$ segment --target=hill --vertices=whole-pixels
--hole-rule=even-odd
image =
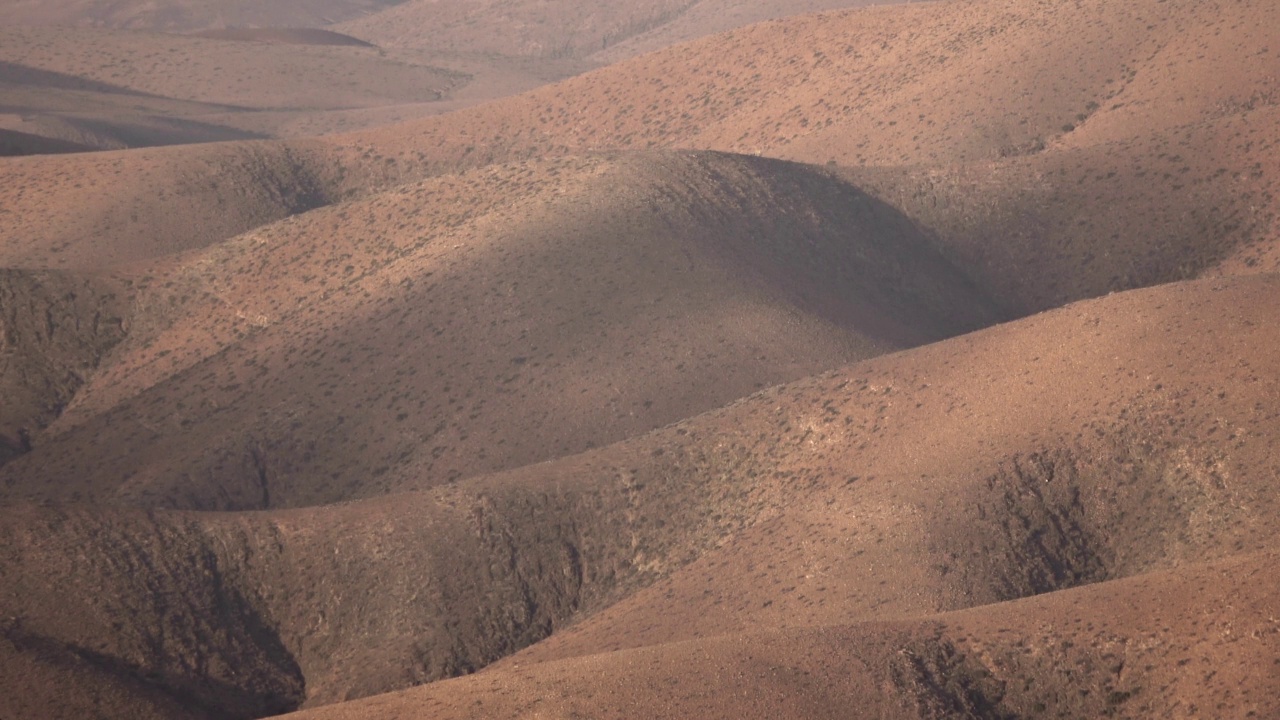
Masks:
[[[11,268],[81,270],[99,269],[207,246],[254,228],[329,202],[321,172],[327,172],[324,160],[314,159],[314,145],[248,144],[213,144],[80,154],[5,158],[0,161],[0,217],[3,221],[0,266]]]
[[[125,336],[127,311],[123,290],[107,280],[45,271],[1,270],[0,275],[0,373],[0,391],[6,399],[0,410],[0,466],[14,455],[30,450],[31,434],[57,419],[109,350]]]
[[[836,0],[820,0],[787,7],[759,0],[723,8],[704,2],[619,7],[565,2],[496,7],[434,1],[397,4],[375,3],[275,3],[269,11],[228,3],[191,7],[175,3],[116,3],[101,7],[92,3],[12,4],[0,12],[0,88],[10,97],[5,109],[15,115],[7,129],[103,149],[270,137],[295,137],[354,130],[433,115],[520,92],[591,69],[608,60],[587,60],[584,52],[612,43],[658,24],[662,27],[644,37],[648,48],[762,19],[833,6]],[[350,25],[360,38],[319,26],[358,16]],[[46,145],[23,143],[23,151],[42,151]]]
[[[601,49],[586,56],[595,63],[607,65],[650,52],[762,22],[827,11],[894,3],[879,3],[872,0],[801,0],[797,2],[786,2],[782,0],[695,0],[667,21],[628,37],[602,39]]]
[[[784,3],[773,0],[653,0],[624,4],[568,0],[497,2],[468,2],[461,0],[410,0],[338,25],[341,30],[384,47],[434,53],[486,54],[536,58],[575,58],[606,64],[671,45],[769,19],[871,4],[868,0],[806,0]]]
[[[461,79],[444,70],[387,58],[372,48],[357,45],[252,43],[227,39],[133,31],[13,26],[0,33],[0,59],[36,72],[60,76],[88,88],[120,91],[133,95],[156,96],[211,106],[224,112],[237,108],[302,109],[345,108],[397,102],[437,100]]]
[[[1273,270],[1278,229],[1274,96],[1276,7],[1262,2],[1219,5],[1155,1],[1128,4],[982,3],[979,13],[966,3],[934,3],[805,16],[744,28],[628,61],[513,99],[431,120],[349,138],[351,151],[372,145],[404,167],[416,164],[431,172],[465,163],[582,148],[667,146],[709,148],[880,170],[877,176],[896,178],[883,197],[938,234],[958,264],[989,275],[1009,303],[1032,312],[1096,294],[1212,272],[1229,257],[1232,271]],[[1015,259],[984,239],[1009,236]],[[1034,269],[1023,278],[1009,272],[1029,262]],[[1204,82],[1209,75],[1232,79],[1227,83]]]
[[[225,509],[311,505],[441,483],[587,450],[718,406],[757,389],[879,353],[935,340],[996,322],[1000,313],[900,215],[821,171],[777,161],[712,154],[680,153],[529,162],[477,170],[314,211],[199,252],[120,270],[115,281],[132,287],[129,333],[48,431],[35,436],[36,451],[4,468],[5,497]]]
[[[1258,2],[1223,4],[1146,0],[1121,6],[1096,0],[1075,4],[993,0],[979,4],[948,2],[875,7],[795,17],[749,26],[635,58],[523,96],[439,119],[368,133],[391,151],[396,141],[457,152],[461,149],[442,142],[465,124],[476,150],[499,155],[542,142],[544,151],[558,147],[674,145],[776,155],[806,162],[888,166],[996,160],[1043,146],[1093,144],[1090,138],[1112,140],[1190,125],[1266,105],[1276,61],[1266,49],[1274,35],[1274,5]],[[1205,86],[1198,56],[1212,54],[1212,71],[1233,81]]]
[[[509,668],[354,702],[330,705],[287,716],[291,718],[381,718],[429,715],[441,718],[550,716],[757,718],[1158,717],[1200,713],[1206,708],[1233,715],[1266,717],[1280,711],[1274,698],[1274,623],[1265,586],[1273,581],[1275,554],[1268,552],[993,606],[911,620],[776,630],[716,637]],[[1206,613],[1213,616],[1210,633],[1203,633]],[[1252,652],[1237,651],[1242,641]]]
[[[973,13],[965,3],[913,4],[801,17],[757,25],[631,60],[520,96],[405,125],[327,139],[321,168],[309,175],[331,178],[322,195],[343,198],[484,164],[609,148],[687,147],[767,154],[858,169],[854,180],[935,233],[953,262],[998,287],[1008,307],[1027,313],[1102,293],[1220,271],[1250,272],[1274,269],[1277,222],[1274,130],[1277,116],[1267,80],[1277,69],[1268,47],[1278,24],[1271,3],[1237,2],[1218,8],[1191,2],[1027,4],[992,0]],[[37,221],[43,205],[92,209],[68,187],[49,186],[36,207],[7,202],[27,241],[51,246],[61,242]],[[219,191],[193,189],[185,195],[193,222],[174,239],[184,248],[205,240],[187,237],[218,221],[226,238],[251,227],[221,221],[227,213]],[[112,205],[129,206],[151,192],[124,182],[112,189]],[[1205,86],[1196,58],[1211,48],[1215,72],[1234,80]],[[0,166],[8,184],[46,184],[19,165]],[[128,161],[141,176],[157,156],[135,155]],[[144,226],[125,224],[111,242],[125,242]],[[1008,251],[983,239],[1012,237]],[[1026,277],[1009,270],[1031,266]],[[1066,58],[1091,57],[1086,65]]]
[[[11,113],[10,128],[102,149],[229,140],[292,134],[288,128],[302,119],[321,129],[353,128],[343,112],[439,102],[470,79],[463,73],[388,55],[355,39],[320,30],[224,31],[208,37],[182,36],[152,32],[11,25],[0,28],[0,88],[6,96],[5,113]],[[244,42],[248,36],[276,41]],[[341,115],[329,125],[326,119],[333,112]]]
[[[946,0],[778,19],[640,55],[529,93],[402,124],[306,140],[248,139],[243,136],[362,123],[476,102],[488,87],[519,87],[751,13],[772,13],[767,2],[618,6],[575,19],[559,3],[486,5],[481,19],[459,4],[409,2],[365,19],[392,34],[428,10],[493,57],[438,54],[418,46],[291,45],[107,31],[131,69],[110,71],[33,46],[39,65],[5,64],[14,97],[186,111],[180,132],[234,133],[226,143],[0,159],[0,390],[0,551],[0,715],[248,718],[299,709],[333,717],[564,715],[967,717],[1262,716],[1276,714],[1280,637],[1272,614],[1280,293],[1276,60],[1280,7],[1264,1]],[[396,62],[462,79],[438,100],[397,105],[392,93],[328,109],[212,106],[149,69],[151,48],[168,43],[260,58],[362,58],[369,73]],[[101,120],[67,111],[45,118],[8,114],[3,127],[90,146],[119,140]]]
[[[1173,130],[1139,134],[1127,140],[1057,150],[994,162],[945,167],[849,168],[844,177],[896,208],[939,237],[953,263],[970,270],[976,281],[1007,305],[1037,312],[1080,298],[1198,276],[1276,271],[1280,257],[1280,179],[1272,169],[1280,159],[1280,147],[1269,139],[1280,124],[1280,107],[1266,107]]]
[[[287,2],[260,3],[247,0],[219,0],[212,2],[189,0],[168,0],[164,3],[99,0],[13,0],[0,9],[0,25],[63,25],[178,32],[186,32],[210,29],[253,27],[318,27],[379,10],[393,4],[395,0],[291,0]]]
[[[207,713],[330,702],[469,671],[527,645],[528,649],[477,676],[333,711],[390,717],[399,712],[442,712],[461,699],[498,712],[546,687],[596,693],[603,709],[658,702],[658,688],[678,688],[663,701],[724,716],[770,706],[775,690],[818,701],[804,689],[835,681],[871,692],[864,707],[902,707],[897,716],[946,716],[949,702],[990,702],[1006,712],[1038,706],[1069,717],[1119,703],[1130,714],[1151,715],[1212,697],[1229,709],[1266,708],[1276,632],[1264,613],[1275,533],[1270,482],[1277,414],[1259,399],[1275,394],[1276,275],[1173,285],[1111,296],[773,388],[717,411],[589,453],[420,492],[320,508],[241,514],[9,506],[6,510],[3,607],[12,654],[56,679],[45,689],[67,703],[96,701],[56,682],[88,664],[140,713],[158,697],[198,698],[186,707]],[[625,693],[610,690],[622,667],[644,670]],[[1220,688],[1189,674],[1182,659],[1219,676]],[[711,655],[708,665],[659,662]],[[831,660],[831,674],[815,675],[810,663]],[[5,697],[41,701],[38,689]],[[1215,603],[1227,594],[1237,599],[1227,612]]]

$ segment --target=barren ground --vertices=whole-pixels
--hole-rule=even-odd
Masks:
[[[1265,0],[962,0],[894,5],[711,0],[641,4],[404,2],[9,4],[0,21],[0,717],[253,718],[709,717],[766,718],[1270,717],[1280,715],[1280,623],[1275,616],[1280,343],[1280,8]]]

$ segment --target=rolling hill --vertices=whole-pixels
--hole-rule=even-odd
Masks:
[[[7,651],[45,673],[62,702],[97,702],[57,682],[86,666],[111,685],[133,713],[177,697],[194,713],[328,703],[473,670],[526,645],[529,649],[474,677],[334,711],[388,717],[444,710],[443,704],[482,693],[483,704],[527,701],[540,685],[600,693],[601,705],[665,701],[727,717],[767,701],[777,684],[706,673],[754,658],[801,684],[797,656],[818,653],[837,637],[857,638],[846,648],[876,691],[865,707],[903,703],[901,716],[928,717],[941,689],[984,692],[983,676],[1007,691],[1005,710],[1039,703],[1069,717],[1125,692],[1154,709],[1221,693],[1179,671],[1182,658],[1219,670],[1227,687],[1264,688],[1278,646],[1265,614],[1273,527],[1274,394],[1275,275],[1172,285],[1124,293],[771,388],[717,411],[588,453],[414,493],[333,506],[250,514],[188,513],[78,506],[5,508]],[[614,693],[608,685],[617,666],[647,666],[645,682]],[[1232,612],[1206,616],[1218,596],[1237,595]],[[659,665],[655,658],[713,657],[711,664]],[[1194,634],[1192,620],[1209,617],[1222,632]],[[1133,612],[1098,612],[1120,594]],[[1160,677],[1179,679],[1178,693],[1156,692]],[[660,695],[700,680],[705,693]],[[1114,655],[1134,665],[1117,680]],[[1079,673],[1062,673],[1062,658],[1081,663]],[[41,694],[4,694],[41,703]]]
[[[301,710],[301,717],[1267,717],[1280,712],[1280,632],[1274,611],[1280,302],[1279,6],[1264,0],[947,0],[776,17],[797,6],[724,0],[630,4],[408,2],[344,7],[327,27],[375,48],[296,30],[237,29],[194,38],[98,28],[3,28],[5,97],[62,109],[45,118],[6,109],[0,127],[22,146],[107,147],[124,136],[71,110],[94,102],[107,115],[136,102],[150,129],[232,135],[199,145],[0,158],[0,665],[0,716],[250,718]],[[212,23],[175,4],[171,21],[127,2],[108,23]],[[522,88],[606,62],[606,66],[522,94],[474,105],[495,87]],[[455,82],[435,98],[398,105],[398,92],[429,81]],[[386,87],[324,81],[341,70],[386,74]],[[361,129],[323,137],[257,138],[347,124]]]
[[[314,176],[332,178],[326,196],[346,197],[483,164],[610,148],[685,147],[776,155],[806,162],[852,166],[862,173],[856,179],[933,231],[957,263],[977,274],[989,261],[996,275],[1027,259],[978,242],[993,235],[1021,237],[1023,247],[1046,245],[1068,266],[1027,278],[1028,288],[1002,288],[1009,302],[1029,312],[1109,291],[1195,276],[1228,261],[1239,272],[1273,269],[1276,220],[1274,109],[1267,78],[1274,77],[1276,60],[1267,49],[1276,9],[1268,3],[1231,3],[1219,9],[1202,3],[1084,4],[1081,9],[1055,2],[1027,4],[991,1],[972,13],[966,3],[917,4],[795,18],[746,28],[627,61],[521,96],[399,126],[329,139]],[[56,230],[90,204],[66,185],[43,192],[35,208],[14,199],[6,203],[27,242],[57,244]],[[223,238],[251,229],[248,223],[225,224],[226,208],[217,189],[185,192],[191,235],[218,221]],[[1194,55],[1206,53],[1185,37],[1200,37],[1219,73],[1234,80],[1201,88]],[[9,186],[48,183],[27,166],[9,163],[0,168]],[[112,205],[130,206],[153,194],[125,182],[112,191]],[[58,223],[27,222],[47,207],[74,208]],[[158,156],[132,155],[124,171],[143,175]],[[94,160],[70,159],[68,173],[92,172]],[[1213,237],[1190,258],[1182,253],[1207,233]],[[1226,32],[1241,41],[1221,48],[1210,43]],[[118,225],[120,234],[135,238],[142,223]],[[1158,238],[1147,232],[1150,219],[1167,222]],[[990,130],[1011,117],[1021,118],[1012,129]],[[1072,205],[1052,201],[1063,192],[1073,195]],[[1092,58],[1086,66],[1065,61],[1077,55]],[[1010,107],[992,100],[1001,94],[1015,99]],[[1106,45],[1106,53],[1091,52],[1089,42]],[[952,37],[972,38],[949,51]],[[232,144],[209,152],[241,153]],[[1151,117],[1134,122],[1135,106]],[[1061,72],[1052,84],[1035,80]],[[946,63],[927,60],[949,52]]]
[[[760,1],[731,3],[683,2],[622,7],[576,2],[506,4],[502,6],[433,1],[402,3],[275,3],[270,10],[227,2],[190,6],[173,3],[16,3],[0,10],[0,90],[6,95],[0,127],[99,150],[270,137],[299,137],[360,129],[429,116],[524,91],[598,66],[620,56],[764,19],[849,4],[858,0],[820,0],[788,6]],[[611,46],[609,58],[588,59],[587,52],[653,29],[626,49]],[[9,153],[55,151],[49,144],[9,144]],[[351,17],[361,18],[341,26],[359,34],[354,36],[323,27]]]
[[[490,54],[513,57],[585,59],[603,65],[650,51],[769,19],[872,4],[867,0],[802,0],[786,3],[769,0],[653,0],[624,4],[562,0],[538,2],[532,0],[469,2],[462,0],[409,0],[336,26],[339,30],[382,46],[401,50],[435,53]]]
[[[595,717],[884,718],[989,717],[1162,717],[1217,712],[1263,717],[1276,713],[1273,639],[1276,629],[1265,586],[1273,583],[1275,554],[1268,552],[1018,601],[922,619],[753,632],[574,658],[469,676],[420,688],[288,715],[299,718],[377,718],[429,716],[443,718],[521,717],[590,715]],[[1266,649],[1257,654],[1237,652],[1241,642]]]
[[[716,407],[757,389],[856,359],[965,332],[999,320],[999,311],[938,254],[907,219],[819,170],[763,159],[689,153],[573,159],[495,166],[317,210],[187,256],[133,266],[115,282],[132,287],[129,339],[115,349],[48,432],[37,436],[38,451],[3,469],[6,497],[226,509],[311,505],[443,482],[583,451]]]
[[[0,90],[4,97],[0,127],[82,144],[96,150],[297,135],[296,123],[316,130],[353,129],[351,111],[370,113],[389,107],[416,106],[415,118],[471,80],[468,74],[392,56],[357,40],[329,32],[301,30],[194,36],[123,30],[11,25],[0,28]]]
[[[259,3],[246,0],[218,0],[214,2],[198,2],[194,0],[170,0],[163,3],[145,2],[122,2],[106,0],[15,0],[6,4],[0,14],[0,20],[12,25],[63,25],[178,32],[188,32],[211,29],[254,27],[318,27],[379,10],[395,4],[393,0],[294,0],[287,2]]]

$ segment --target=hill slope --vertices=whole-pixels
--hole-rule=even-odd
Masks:
[[[397,141],[456,153],[460,148],[440,141],[469,126],[468,140],[480,151],[496,154],[521,150],[532,144],[570,147],[667,145],[765,153],[808,162],[874,165],[942,164],[993,160],[1034,149],[1118,139],[1196,123],[1275,103],[1270,82],[1278,61],[1268,49],[1275,34],[1275,5],[1254,0],[1223,4],[1148,0],[1122,5],[1093,0],[1075,4],[988,0],[885,6],[794,17],[742,28],[635,58],[522,96],[450,116],[368,133],[390,151]],[[1232,80],[1205,86],[1205,72]]]
[[[343,31],[385,47],[436,53],[492,54],[516,57],[588,59],[598,64],[607,64],[642,53],[768,19],[871,4],[868,0],[800,0],[783,4],[772,0],[649,0],[624,4],[569,0],[498,2],[469,2],[462,0],[411,0],[337,26]]]
[[[136,288],[130,335],[52,429],[35,438],[36,451],[5,469],[8,497],[73,499],[209,509],[307,505],[444,482],[579,452],[704,411],[763,387],[850,361],[964,332],[999,320],[999,312],[900,215],[822,172],[798,165],[738,156],[687,153],[557,160],[488,168],[318,210],[198,253],[129,269],[120,279]]]
[[[1280,417],[1263,400],[1277,393],[1273,346],[1280,279],[1269,276],[1175,285],[1113,296],[774,388],[713,413],[590,453],[427,491],[323,508],[233,515],[18,506],[6,508],[3,609],[13,654],[57,670],[57,656],[92,658],[141,709],[155,692],[205,699],[224,714],[238,703],[314,704],[386,690],[477,668],[527,645],[529,649],[481,676],[379,701],[388,714],[514,684],[565,683],[606,692],[611,663],[686,657],[703,647],[728,664],[745,642],[785,658],[824,647],[822,637],[849,637],[848,652],[875,666],[887,646],[924,655],[898,667],[885,701],[924,692],[914,717],[930,717],[929,674],[962,671],[1002,674],[1014,708],[1047,702],[1067,716],[1097,707],[1077,689],[1134,694],[1151,715],[1162,703],[1193,702],[1206,687],[1177,662],[1194,644],[1143,663],[1145,628],[1167,607],[1159,635],[1172,641],[1218,593],[1239,588],[1237,614],[1215,615],[1251,641],[1227,647],[1220,632],[1194,635],[1204,652],[1235,654],[1218,667],[1230,687],[1275,657],[1274,636],[1254,601],[1269,585],[1255,581],[1275,545],[1272,442]],[[775,686],[695,674],[717,705],[681,704],[727,715],[766,701]],[[947,632],[917,624],[858,626],[1036,596],[1044,600],[940,619]],[[549,660],[663,645],[578,663],[602,668],[604,687],[588,688]],[[1105,653],[1128,639],[1131,682],[1105,674]],[[690,668],[677,664],[644,671],[659,686],[680,687]],[[1133,612],[1092,613],[1118,594],[1130,596]],[[1072,675],[1057,673],[1059,659],[1095,663]],[[1180,683],[1175,696],[1151,690],[1161,676]],[[1205,585],[1225,569],[1240,585]],[[1072,607],[1082,620],[1063,626],[1063,609]],[[1019,639],[1039,652],[1029,657],[1015,652]],[[48,688],[70,702],[79,697],[55,685]],[[689,647],[665,644],[716,637]],[[759,641],[760,627],[782,631]]]
[[[0,171],[7,181],[0,185],[0,218],[3,222],[0,267],[32,269],[94,270],[207,246],[251,229],[327,203],[325,172],[336,172],[315,153],[316,147],[303,144],[233,143],[66,155],[0,158]]]
[[[349,26],[364,39],[318,27],[316,3],[277,3],[262,13],[227,2],[197,9],[179,4],[113,3],[109,8],[86,3],[42,3],[39,11],[24,2],[0,10],[0,91],[9,98],[5,110],[13,115],[2,128],[105,149],[268,137],[295,137],[354,130],[432,115],[527,90],[598,66],[612,59],[587,60],[584,55],[658,24],[660,30],[645,35],[644,47],[653,48],[762,19],[842,5],[834,0],[820,0],[787,6],[760,0],[730,3],[682,2],[623,7],[574,3],[477,4],[433,1],[398,4],[329,4],[323,24],[359,15]],[[185,36],[156,31],[197,30]],[[44,146],[23,144],[28,151],[41,151]]]
[[[424,122],[351,137],[352,149],[374,146],[404,167],[417,163],[431,173],[463,163],[584,148],[669,146],[711,148],[880,170],[855,176],[860,184],[896,185],[882,197],[935,231],[956,261],[999,288],[1005,301],[1030,313],[1083,297],[1212,272],[1229,257],[1231,271],[1274,270],[1280,227],[1275,91],[1277,7],[1268,3],[1150,3],[999,3],[935,3],[799,17],[758,25],[637,58],[524,96]],[[1206,84],[1206,73],[1231,80]],[[1008,247],[987,239],[1011,237]]]
[[[7,25],[81,25],[179,32],[233,27],[314,27],[333,23],[393,5],[396,0],[290,0],[286,2],[259,3],[248,0],[217,0],[213,2],[189,0],[167,0],[163,3],[101,0],[12,0],[0,12],[0,21]]]
[[[29,450],[31,435],[57,418],[112,347],[125,337],[128,312],[124,289],[100,278],[80,277],[59,273],[0,270],[0,392],[6,399],[0,410],[0,466],[13,454]]]
[[[466,718],[541,716],[760,718],[1113,717],[1163,717],[1198,714],[1206,708],[1233,715],[1265,717],[1280,712],[1273,690],[1276,685],[1277,630],[1266,587],[1275,583],[1275,552],[1267,552],[1003,604],[922,619],[767,631],[703,639],[502,669],[365,700],[322,707],[288,717],[326,719],[411,717]]]
[[[340,717],[557,713],[817,717],[863,710],[868,717],[1274,715],[1280,639],[1273,616],[1280,320],[1278,5],[1263,1],[950,0],[783,19],[658,51],[515,98],[402,125],[306,141],[260,141],[0,161],[0,392],[0,547],[0,713],[239,718],[306,708]],[[691,6],[647,35],[642,4],[589,17],[556,61],[578,68],[609,27],[641,43],[701,23]],[[190,101],[122,93],[109,76],[10,66],[31,98],[46,81],[54,104],[92,95],[192,109]],[[529,23],[564,7],[513,3],[475,28],[477,43],[527,23],[528,38],[564,39]],[[541,39],[500,59],[535,76],[549,46]],[[344,707],[336,703],[471,673],[475,675]],[[73,117],[64,140],[92,139],[98,129]],[[393,111],[373,105],[343,110],[355,122]],[[334,46],[307,51],[368,55],[369,48]]]
[[[384,57],[374,48],[341,45],[259,43],[147,32],[13,26],[0,30],[0,59],[38,73],[59,75],[86,89],[114,89],[132,95],[156,96],[211,106],[206,112],[239,108],[302,109],[361,107],[386,103],[435,101],[462,79],[441,69]]]
[[[416,118],[470,81],[467,74],[384,53],[351,38],[314,31],[243,32],[222,38],[105,29],[7,25],[0,28],[0,91],[6,96],[0,126],[103,149],[294,135],[298,123],[317,130],[353,129],[351,111],[374,112],[388,107],[417,106]],[[245,42],[238,37],[277,38],[293,42]]]
[[[1280,23],[1272,3],[1088,2],[1075,6],[990,0],[971,13],[972,3],[935,3],[873,8],[765,23],[627,61],[523,96],[406,125],[334,138],[314,158],[328,197],[345,197],[468,167],[593,149],[687,147],[773,154],[810,162],[880,169],[854,178],[936,233],[954,261],[998,287],[1005,303],[1027,313],[1096,294],[1218,271],[1249,272],[1275,269],[1278,228],[1274,94],[1270,91],[1278,60],[1268,51]],[[68,209],[68,219],[95,206],[17,164],[0,165],[7,186],[37,184],[41,198],[5,202],[28,244],[57,245],[56,230],[68,221],[36,222],[46,204]],[[180,247],[228,215],[217,190],[191,188],[186,216],[202,220],[176,230]],[[113,205],[127,207],[152,195],[149,187],[122,183],[111,190]],[[1213,71],[1232,81],[1205,85],[1197,56],[1212,51]],[[1036,261],[1039,246],[1053,249],[1024,282],[1008,271]],[[111,230],[112,243],[126,242],[146,226],[142,221]],[[139,154],[128,159],[131,172],[143,175],[159,156]],[[91,160],[67,160],[66,172],[92,174]],[[1007,251],[982,239],[1016,237]],[[1148,233],[1151,218],[1164,219],[1158,233]],[[250,229],[235,223],[222,237]],[[1065,59],[1088,56],[1086,65]]]

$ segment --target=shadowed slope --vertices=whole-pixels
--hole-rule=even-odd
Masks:
[[[853,168],[844,173],[851,181],[900,210],[934,233],[950,258],[1009,307],[1025,312],[1044,310],[1080,298],[1202,275],[1274,272],[1280,269],[1280,145],[1280,107],[1267,107],[1181,128],[1088,147],[1066,148],[993,163],[935,168]]]
[[[762,387],[861,358],[967,331],[999,320],[998,312],[897,213],[828,175],[805,166],[737,156],[689,153],[574,159],[500,166],[414,185],[368,199],[325,208],[195,254],[132,269],[124,276],[136,289],[131,336],[49,432],[36,439],[37,453],[9,472],[9,497],[76,499],[201,508],[234,508],[307,505],[435,484],[587,450],[714,407]]]
[[[210,113],[227,111],[226,107],[147,94],[109,83],[23,64],[30,38],[22,37],[23,29],[0,30],[0,91],[4,99],[0,112],[0,133],[32,135],[42,143],[25,142],[16,152],[6,147],[2,155],[21,155],[115,149],[136,145],[159,145],[254,138],[254,133],[191,119]],[[69,36],[58,46],[62,52],[73,55],[83,51],[84,42],[74,43]]]
[[[1065,688],[1130,693],[1134,685],[1094,673],[1049,680],[1060,658],[1100,661],[1089,647],[1110,634],[1135,637],[1165,607],[1168,638],[1181,635],[1189,610],[1213,602],[1213,589],[1179,606],[1163,589],[1200,585],[1219,570],[1177,567],[1211,561],[1245,569],[1258,566],[1246,553],[1274,551],[1273,438],[1280,418],[1264,399],[1276,396],[1276,277],[1185,284],[1117,295],[768,390],[713,413],[593,452],[423,492],[330,507],[236,515],[6,508],[3,612],[32,634],[125,660],[158,687],[206,687],[230,677],[228,667],[201,658],[244,656],[280,669],[252,676],[287,689],[290,675],[272,648],[281,647],[298,666],[311,704],[366,694],[472,670],[554,633],[476,679],[424,691],[444,699],[529,670],[530,663],[730,634],[899,619],[1153,573],[1111,592],[1107,586],[1013,606],[1014,610],[941,619],[958,630],[940,645],[925,631],[886,638],[877,628],[845,630],[849,652],[873,666],[904,647],[922,661],[892,661],[896,691],[929,712],[962,654],[975,653],[987,674],[1005,673],[1011,707],[1022,711],[1047,698],[1068,714],[1090,713],[1096,698],[1068,699]],[[1131,676],[1144,682],[1141,703],[1193,701],[1201,686],[1163,661],[1145,666],[1136,647]],[[1083,624],[1056,630],[1063,606],[1109,602],[1113,592],[1146,604]],[[706,691],[669,710],[714,711],[744,687],[730,676],[703,675]],[[789,631],[763,643],[789,658],[827,633]],[[203,606],[212,592],[240,598],[246,609],[223,618],[178,609]],[[1228,666],[1240,679],[1274,648],[1240,644]],[[611,663],[686,652],[662,648],[585,662],[609,676]],[[1025,628],[1044,658],[1015,654],[1009,627]],[[1234,618],[1244,634],[1264,620],[1243,599]],[[732,664],[737,640],[697,644]],[[1177,695],[1145,694],[1162,676],[1182,683]],[[575,682],[549,664],[531,682]],[[645,672],[655,680],[692,671],[677,664]],[[1242,599],[1266,591],[1267,582],[1239,586]],[[1201,647],[1220,652],[1210,633]],[[261,617],[261,633],[242,623]]]
[[[0,408],[0,466],[12,456],[30,450],[30,436],[56,418],[112,347],[125,336],[128,310],[123,288],[102,279],[47,272],[0,270],[0,397],[5,398]]]
[[[278,713],[297,706],[304,695],[302,675],[289,652],[281,646],[276,632],[259,614],[260,601],[243,570],[228,563],[223,554],[235,546],[236,535],[220,537],[194,518],[108,515],[82,508],[56,510],[9,507],[0,526],[0,565],[4,565],[6,582],[0,596],[5,612],[0,624],[0,682],[24,687],[22,692],[5,691],[0,708],[6,715],[82,717],[96,712],[116,717],[185,718],[250,718]],[[102,547],[74,557],[57,543],[93,537],[106,541]],[[39,576],[50,572],[62,578],[55,586]],[[58,617],[36,607],[61,607],[65,614]]]
[[[6,129],[0,129],[0,157],[37,154],[49,154],[79,152],[83,152],[91,149],[86,146],[67,140],[45,137],[41,135]]]

